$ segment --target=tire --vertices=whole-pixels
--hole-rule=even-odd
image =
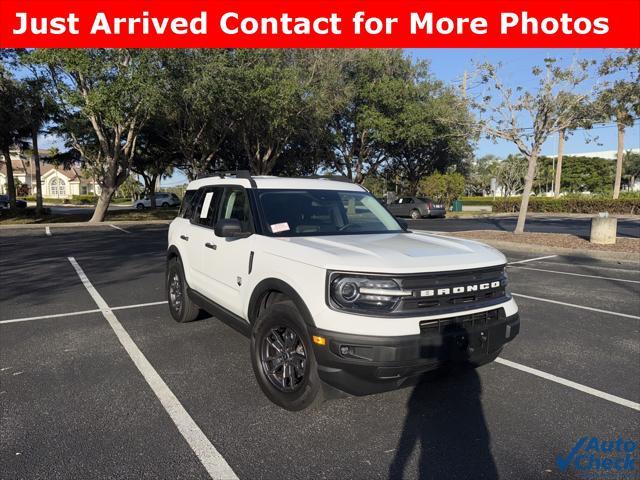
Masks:
[[[167,266],[166,281],[166,286],[167,298],[170,312],[175,321],[181,323],[191,322],[197,318],[200,312],[199,307],[189,298],[182,264],[178,258],[171,258]]]
[[[143,210],[145,208],[144,205],[145,204],[139,203],[137,204],[136,205],[136,209],[139,210]]]
[[[410,212],[410,214],[411,218],[415,220],[422,218],[422,216],[419,210],[415,209]]]
[[[169,206],[170,205],[166,202],[164,202],[160,205],[164,208],[168,208]]]
[[[317,365],[307,328],[294,304],[288,301],[273,304],[263,311],[253,328],[251,338],[251,360],[254,372],[259,385],[266,396],[274,403],[284,409],[291,411],[298,411],[313,406],[319,405],[322,401],[322,386],[317,370]],[[284,354],[279,354],[278,348],[284,351]],[[285,376],[288,371],[289,377]]]

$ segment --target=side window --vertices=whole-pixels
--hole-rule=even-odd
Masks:
[[[181,206],[179,214],[180,217],[189,219],[191,218],[195,202],[197,201],[199,191],[193,190],[186,190]]]
[[[216,188],[203,188],[201,190],[190,221],[194,224],[212,228],[212,224],[220,194],[220,189]]]
[[[243,231],[253,231],[253,227],[248,196],[244,188],[226,188],[219,211],[217,220],[230,219],[236,219],[240,221]]]
[[[407,198],[403,198],[402,201],[403,204],[409,204],[414,203],[412,198],[410,197],[405,197]]]

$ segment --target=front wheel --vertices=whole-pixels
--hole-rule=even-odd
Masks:
[[[189,297],[183,269],[180,260],[175,257],[168,261],[166,283],[167,296],[170,312],[175,321],[182,323],[193,321],[199,316],[199,308]]]
[[[414,209],[415,210],[412,210],[410,215],[412,219],[416,220],[421,218],[422,216],[418,210]]]
[[[142,203],[138,203],[136,206],[137,211],[138,210],[142,210],[144,209],[144,205]]]
[[[163,202],[161,206],[164,208],[168,208],[169,206],[170,205],[166,202]]]
[[[254,326],[251,338],[251,360],[256,378],[265,395],[273,402],[286,410],[297,411],[304,409],[315,403],[320,403],[322,398],[321,383],[317,370],[317,366],[307,329],[296,308],[292,302],[287,301],[274,304],[262,313]]]

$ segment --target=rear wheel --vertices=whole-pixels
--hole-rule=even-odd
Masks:
[[[167,298],[171,315],[178,323],[185,323],[195,320],[198,316],[200,309],[188,296],[187,287],[181,262],[178,258],[174,257],[169,262],[167,269],[166,286],[167,294]]]
[[[422,216],[420,212],[416,209],[415,209],[411,211],[410,215],[412,219],[417,220],[415,219],[420,219]]]
[[[168,208],[169,206],[168,202],[163,202],[161,206],[164,208]]]
[[[297,411],[321,402],[321,382],[317,372],[317,366],[307,329],[294,304],[289,301],[272,304],[262,313],[254,326],[251,339],[251,355],[252,365],[258,382],[265,395],[273,402],[283,408],[292,411]]]

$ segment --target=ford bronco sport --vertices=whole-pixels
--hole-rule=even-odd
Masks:
[[[506,259],[499,251],[477,242],[410,231],[364,188],[355,184],[320,178],[251,177],[246,171],[195,180],[189,184],[179,215],[169,227],[166,278],[167,295],[171,314],[178,323],[197,319],[201,308],[250,336],[251,361],[258,383],[269,399],[287,410],[301,410],[320,400],[323,393],[367,394],[397,388],[414,380],[420,374],[454,362],[477,366],[492,361],[519,332],[518,309],[507,288]]]

